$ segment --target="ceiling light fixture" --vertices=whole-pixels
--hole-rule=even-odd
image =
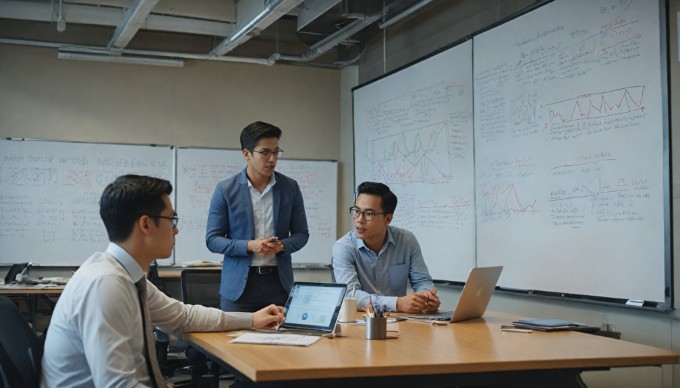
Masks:
[[[62,51],[58,51],[58,58],[61,59],[91,61],[100,62],[117,63],[160,66],[182,68],[184,64],[183,60],[173,59],[165,59],[149,57],[120,56],[112,55],[83,54],[63,51]]]

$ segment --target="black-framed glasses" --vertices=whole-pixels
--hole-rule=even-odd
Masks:
[[[150,215],[149,217],[158,219],[159,218],[163,219],[167,219],[171,221],[173,230],[174,229],[176,229],[178,225],[179,217],[177,216],[170,216],[154,215]]]
[[[282,157],[284,151],[280,149],[278,150],[273,151],[267,150],[252,150],[252,152],[259,153],[263,159],[269,159],[272,154],[276,160]]]
[[[380,213],[370,210],[361,211],[358,207],[350,207],[349,212],[350,210],[351,217],[355,219],[359,218],[360,215],[364,215],[363,216],[366,221],[370,221],[374,219],[376,215],[383,214],[389,214],[385,212]]]

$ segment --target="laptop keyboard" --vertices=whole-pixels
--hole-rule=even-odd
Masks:
[[[416,319],[425,320],[444,321],[448,321],[450,320],[452,316],[452,312],[438,312],[440,313],[430,314],[422,314],[409,316],[409,318]]]

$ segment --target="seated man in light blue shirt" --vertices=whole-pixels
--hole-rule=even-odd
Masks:
[[[364,182],[359,185],[354,206],[350,208],[355,228],[337,241],[334,245],[332,253],[334,274],[337,282],[347,284],[349,290],[356,289],[355,295],[358,300],[358,307],[362,308],[368,305],[370,299],[374,305],[385,306],[392,311],[411,313],[438,311],[440,303],[416,238],[410,231],[390,226],[397,203],[397,196],[384,183]],[[415,293],[407,294],[407,284],[409,280]]]

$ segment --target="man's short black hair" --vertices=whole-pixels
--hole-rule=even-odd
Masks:
[[[282,133],[281,129],[271,124],[260,121],[257,121],[245,127],[242,131],[240,137],[241,149],[246,149],[252,152],[260,138],[274,138],[280,139]]]
[[[361,194],[377,195],[377,196],[381,197],[381,203],[382,211],[388,214],[393,214],[396,208],[398,200],[396,195],[392,192],[388,186],[382,183],[374,182],[362,182],[358,187],[357,192],[357,196]]]
[[[123,242],[131,235],[134,224],[142,215],[158,216],[166,206],[162,196],[171,194],[173,189],[171,183],[166,180],[147,176],[131,175],[124,175],[117,178],[104,189],[100,201],[100,214],[111,242]],[[158,226],[158,219],[153,220]]]

